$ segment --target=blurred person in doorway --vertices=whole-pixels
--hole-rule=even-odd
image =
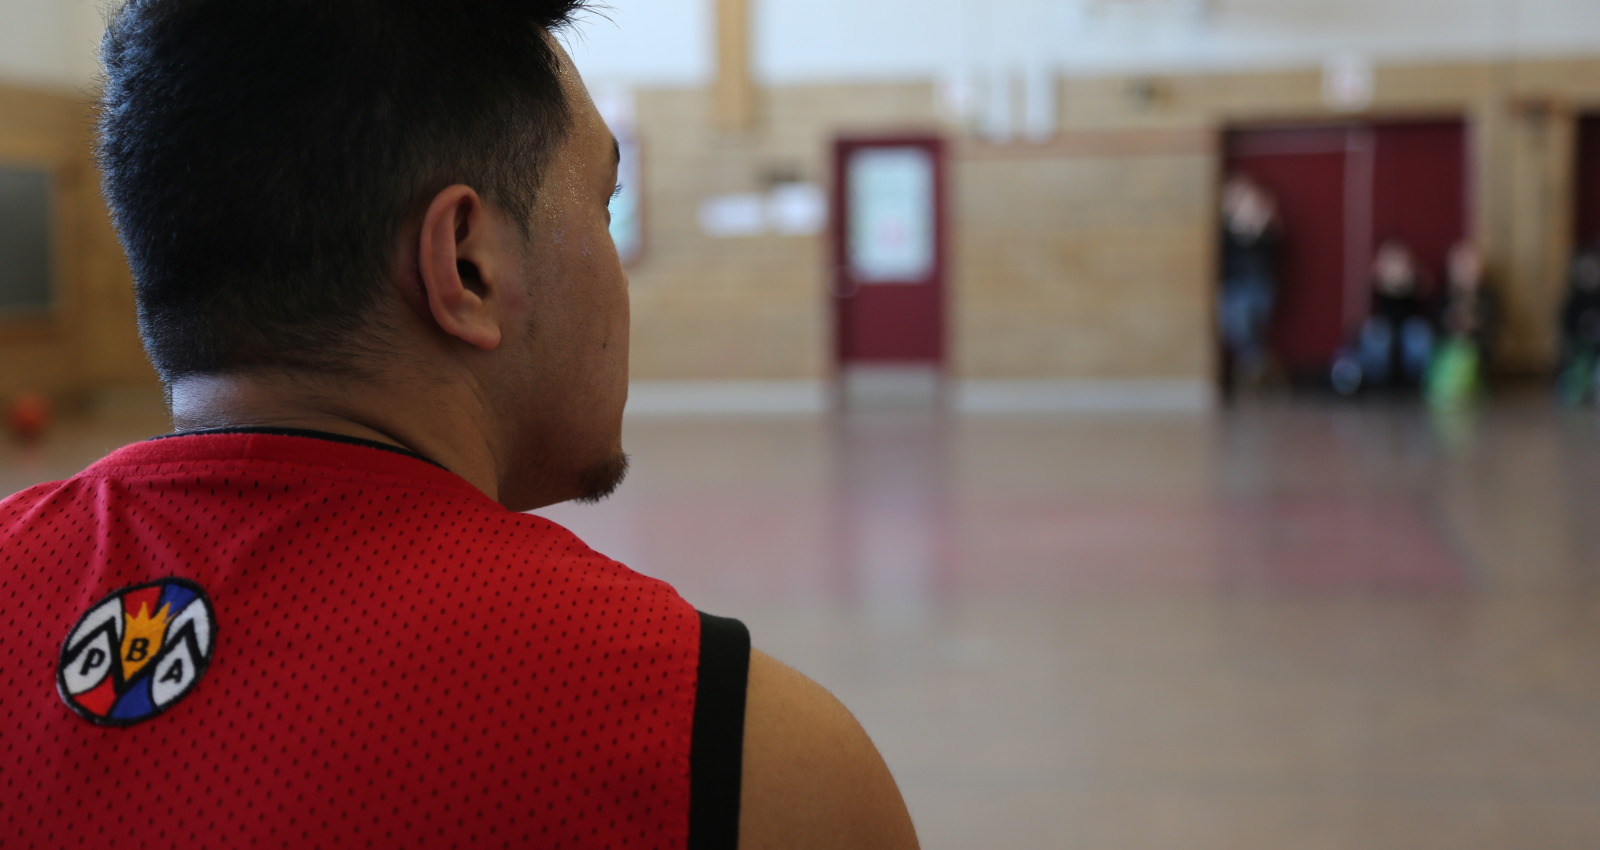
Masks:
[[[1278,290],[1278,276],[1283,237],[1275,199],[1267,189],[1243,174],[1230,177],[1222,188],[1220,252],[1221,276],[1218,310],[1219,335],[1224,353],[1223,387],[1225,393],[1258,387],[1270,366],[1269,338]]]
[[[1433,332],[1422,297],[1423,281],[1413,252],[1403,240],[1391,238],[1381,244],[1374,257],[1371,274],[1371,295],[1369,315],[1360,332],[1358,350],[1366,385],[1372,387],[1414,387],[1421,381],[1431,353]]]
[[[1497,296],[1489,281],[1484,258],[1474,242],[1464,240],[1451,247],[1446,259],[1447,276],[1436,319],[1436,344],[1428,367],[1425,391],[1430,403],[1439,406],[1455,406],[1469,399],[1480,391],[1487,377],[1493,356],[1499,316]]]
[[[891,774],[858,721],[823,687],[753,648],[741,622],[699,612],[670,586],[597,553],[566,529],[526,511],[570,500],[600,501],[621,484],[630,323],[628,283],[607,228],[620,151],[555,32],[571,25],[578,0],[130,0],[114,13],[105,35],[98,152],[106,197],[131,267],[141,336],[168,395],[174,433],[120,448],[80,474],[0,500],[0,584],[15,601],[0,667],[8,830],[0,843],[22,847],[230,847],[915,848],[913,827]]]
[[[1330,368],[1331,384],[1337,392],[1348,396],[1363,391],[1417,386],[1423,379],[1430,359],[1434,335],[1433,326],[1421,296],[1423,283],[1413,252],[1403,240],[1392,238],[1383,241],[1375,254],[1371,268],[1369,309],[1352,342],[1336,352]]]
[[[1569,404],[1593,403],[1600,402],[1600,370],[1596,367],[1600,358],[1600,238],[1575,255],[1569,271],[1569,288],[1559,316],[1560,340],[1560,357],[1559,390],[1562,400]]]

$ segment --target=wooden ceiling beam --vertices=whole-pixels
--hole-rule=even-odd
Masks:
[[[752,69],[750,0],[716,0],[716,74],[714,84],[714,108],[717,127],[726,133],[744,133],[755,127],[756,89]]]

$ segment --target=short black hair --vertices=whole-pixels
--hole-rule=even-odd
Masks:
[[[113,14],[101,46],[104,75],[97,150],[105,194],[133,273],[141,334],[152,363],[165,382],[196,375],[267,370],[362,374],[353,353],[382,348],[370,309],[393,268],[398,235],[441,188],[464,182],[525,226],[544,165],[565,137],[572,120],[548,33],[570,24],[581,0],[130,0]]]

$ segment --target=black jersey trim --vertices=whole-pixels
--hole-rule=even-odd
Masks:
[[[442,464],[422,454],[400,446],[353,436],[332,433],[311,429],[241,426],[183,431],[159,436],[151,439],[168,439],[191,436],[212,435],[235,435],[233,434],[284,436],[308,438],[378,449],[420,460],[448,471]]]
[[[738,845],[744,721],[751,642],[747,628],[738,620],[699,613],[701,632],[690,760],[690,802],[688,847],[692,850],[736,850]]]

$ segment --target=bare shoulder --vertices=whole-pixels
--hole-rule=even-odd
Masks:
[[[902,796],[878,751],[854,716],[827,689],[763,653],[752,649],[746,707],[739,847],[743,850],[797,850],[807,848],[899,850],[918,846]]]

